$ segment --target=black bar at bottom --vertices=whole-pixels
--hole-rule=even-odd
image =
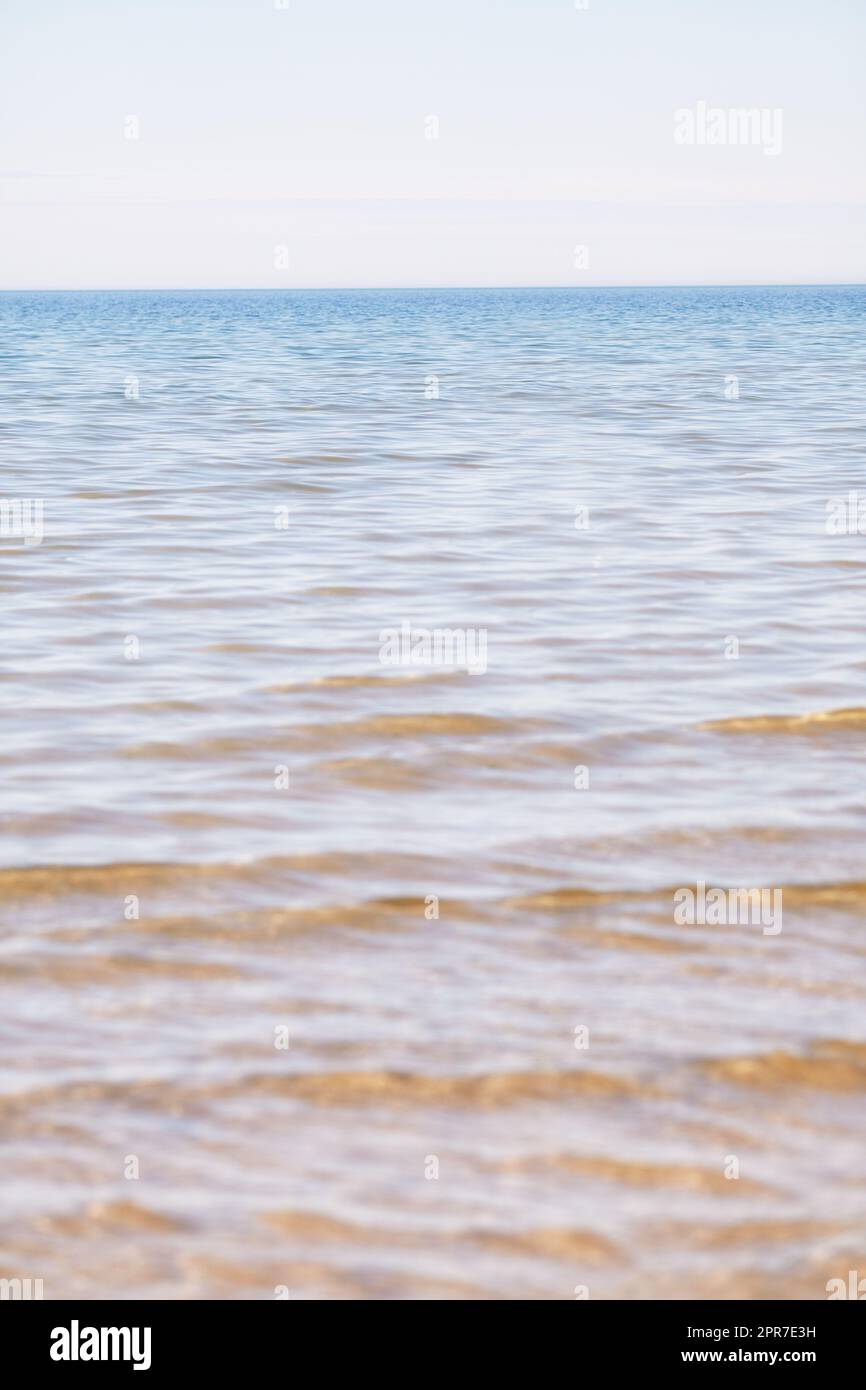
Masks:
[[[357,1373],[376,1346],[368,1338],[388,1337],[375,1354],[377,1362],[408,1315],[391,1309],[384,1330],[374,1307],[364,1304],[359,1315],[339,1303],[324,1306],[298,1300],[265,1302],[12,1301],[0,1303],[0,1327],[7,1366],[59,1375],[137,1374],[155,1380],[187,1371],[218,1377],[283,1368],[294,1377],[298,1369],[290,1350],[303,1348],[322,1370],[331,1369],[341,1343]],[[510,1313],[507,1333],[500,1329],[488,1347],[529,1351],[533,1359],[564,1352],[607,1370],[664,1371],[679,1368],[762,1366],[769,1370],[796,1364],[826,1373],[857,1365],[866,1322],[862,1310],[845,1302],[574,1302],[564,1311],[548,1316],[546,1330],[533,1320],[523,1332]],[[440,1359],[444,1374],[452,1374],[459,1356],[441,1321],[430,1322],[418,1371],[431,1375]],[[463,1328],[476,1338],[485,1336],[487,1316],[472,1302],[472,1320]],[[347,1343],[342,1336],[356,1330],[367,1337]],[[404,1363],[402,1373],[414,1381],[417,1372]],[[535,1364],[540,1379],[542,1361]]]

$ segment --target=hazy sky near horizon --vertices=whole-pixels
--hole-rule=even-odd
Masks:
[[[60,7],[1,0],[0,288],[540,285],[863,281],[866,268],[866,89],[862,80],[866,33],[865,0],[589,0],[585,11],[570,0],[366,0],[159,0],[69,0]],[[768,154],[764,143],[684,144],[674,139],[676,110],[709,108],[781,111],[781,150]]]

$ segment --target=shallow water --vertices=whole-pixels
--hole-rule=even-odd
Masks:
[[[826,1280],[866,1266],[862,1133],[866,1075],[864,535],[828,533],[827,504],[864,486],[864,289],[693,290],[0,295],[2,499],[43,501],[41,543],[4,511],[0,911],[3,1163],[0,1277],[43,1278],[46,1297],[271,1297],[486,1298],[661,1297],[825,1297]],[[485,633],[485,670],[382,664],[383,632],[402,625]],[[698,885],[782,891],[779,932],[753,922],[677,923],[674,893]]]

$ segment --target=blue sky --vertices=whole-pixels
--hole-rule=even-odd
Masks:
[[[3,0],[0,21],[3,73],[0,101],[0,286],[19,287],[449,285],[809,282],[863,280],[866,189],[866,98],[861,73],[866,43],[866,7],[861,0],[731,0],[591,0],[584,11],[571,0],[440,0],[435,4],[387,0],[234,0],[69,0],[62,6]],[[753,107],[783,112],[782,153],[769,156],[760,145],[684,146],[674,140],[674,112],[700,103],[722,109]]]

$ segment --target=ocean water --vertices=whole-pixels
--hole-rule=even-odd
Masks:
[[[0,295],[1,667],[0,1031],[3,1039],[0,1277],[43,1278],[46,1297],[386,1298],[765,1297],[824,1298],[826,1280],[866,1268],[863,1108],[866,1091],[866,895],[862,807],[866,765],[864,288],[11,294]],[[763,919],[725,899],[726,920],[680,921],[676,903],[710,890],[766,890]]]

